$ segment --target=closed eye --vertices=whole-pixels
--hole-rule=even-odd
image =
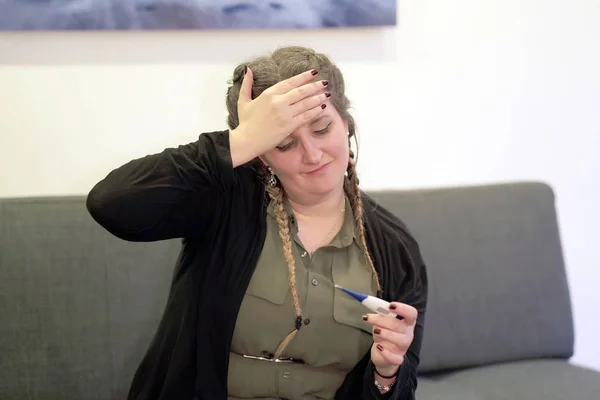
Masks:
[[[296,140],[292,140],[284,145],[275,146],[278,150],[283,152],[289,150],[295,146],[296,142]],[[313,133],[320,136],[320,135],[324,135],[328,133],[331,123],[330,121],[329,123],[325,128],[321,130],[315,131]]]
[[[287,143],[288,144],[276,146],[277,149],[281,151],[286,151],[292,148],[295,143],[295,141],[293,140]]]
[[[329,128],[331,124],[331,121],[324,129],[317,131],[313,132],[318,135],[323,135],[329,132]]]

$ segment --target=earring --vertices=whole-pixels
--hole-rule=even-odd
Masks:
[[[269,166],[267,169],[270,175],[268,180],[268,184],[273,187],[274,187],[277,185],[277,181],[274,173],[273,172],[271,167]]]

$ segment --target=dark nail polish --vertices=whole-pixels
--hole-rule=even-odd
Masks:
[[[244,75],[247,73],[248,67],[246,66],[244,66]]]
[[[313,76],[318,74],[318,71],[315,69],[314,68],[311,72],[311,73]]]
[[[398,307],[394,304],[390,304],[389,308],[393,310],[394,310]]]
[[[377,346],[376,346],[379,351],[383,351],[384,350],[382,346],[378,344]]]
[[[323,80],[322,83],[325,87],[326,86],[330,83],[326,80]]]
[[[379,334],[381,333],[381,329],[379,328],[375,328],[374,331],[375,334]]]
[[[325,94],[326,98],[328,98],[332,95],[331,94],[330,92],[326,92]]]
[[[326,107],[326,104],[322,104],[321,107],[323,109],[327,108]]]
[[[363,315],[362,317],[363,321],[367,321],[368,320],[368,316],[367,315]]]

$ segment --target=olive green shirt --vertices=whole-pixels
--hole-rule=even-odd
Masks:
[[[346,197],[345,219],[342,228],[329,244],[318,249],[311,256],[303,247],[297,234],[298,228],[290,208],[287,204],[296,268],[296,284],[303,320],[301,328],[285,350],[283,356],[300,360],[304,363],[284,363],[247,358],[242,356],[272,356],[283,339],[294,330],[295,312],[288,280],[288,268],[284,257],[277,224],[272,205],[268,206],[266,238],[262,252],[241,306],[233,335],[228,374],[228,400],[247,399],[333,399],[337,389],[342,383],[347,373],[361,360],[372,344],[372,328],[362,320],[362,316],[369,311],[362,304],[345,293],[334,288],[334,283],[367,294],[376,295],[376,283],[364,258],[359,239],[355,233],[353,215],[349,202]]]

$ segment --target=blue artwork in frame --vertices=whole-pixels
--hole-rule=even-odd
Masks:
[[[396,0],[0,0],[0,30],[7,31],[34,30],[180,30],[245,29],[313,29],[355,27],[396,26]]]

